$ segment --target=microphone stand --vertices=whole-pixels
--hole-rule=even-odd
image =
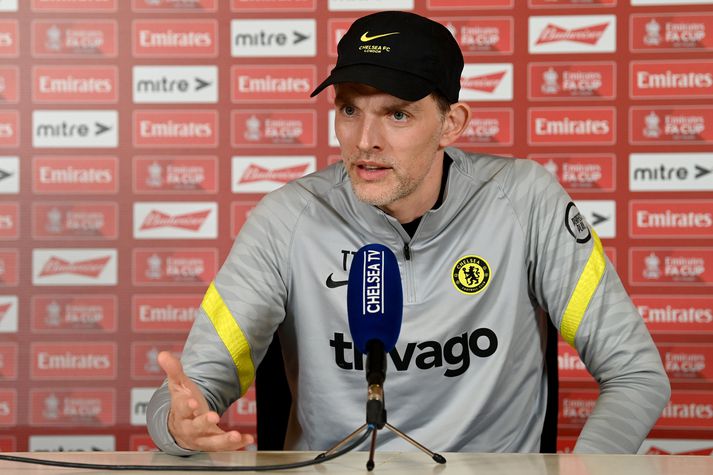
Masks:
[[[368,384],[368,394],[366,408],[366,422],[327,451],[317,455],[318,459],[332,454],[353,439],[366,428],[372,428],[369,456],[366,466],[368,471],[372,471],[374,467],[374,455],[378,430],[385,428],[397,435],[428,455],[436,462],[440,464],[445,464],[446,460],[443,456],[430,450],[410,437],[400,430],[387,422],[387,416],[385,406],[383,386],[386,374],[386,354],[383,343],[378,340],[370,340],[367,344],[366,376]]]

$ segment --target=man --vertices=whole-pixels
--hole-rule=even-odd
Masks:
[[[326,450],[364,422],[365,388],[362,357],[354,348],[348,332],[345,281],[352,253],[367,243],[380,242],[395,251],[401,268],[404,293],[404,317],[399,341],[390,356],[386,393],[389,405],[389,421],[436,451],[538,452],[547,396],[543,352],[547,314],[567,342],[574,346],[602,389],[596,405],[574,448],[580,452],[636,452],[668,400],[670,389],[657,350],[603,250],[600,241],[554,178],[533,162],[466,153],[450,146],[469,124],[470,108],[458,99],[463,59],[454,37],[440,24],[408,12],[380,12],[356,20],[339,44],[337,66],[312,95],[333,84],[336,90],[335,129],[344,162],[293,182],[266,196],[251,214],[204,299],[182,355],[182,363],[164,351],[158,360],[169,377],[149,403],[148,428],[156,444],[167,453],[184,454],[208,450],[235,450],[253,441],[249,436],[218,428],[219,414],[246,391],[275,331],[279,331],[293,403],[285,448],[296,450]],[[383,450],[413,449],[388,432],[378,439]]]

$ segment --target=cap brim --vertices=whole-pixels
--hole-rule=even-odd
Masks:
[[[435,88],[430,82],[416,75],[406,72],[369,64],[357,64],[333,69],[330,75],[311,93],[310,97],[314,97],[329,85],[350,82],[366,84],[403,100],[412,101],[420,100],[432,92]]]

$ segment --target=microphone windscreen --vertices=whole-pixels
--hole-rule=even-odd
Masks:
[[[367,354],[367,343],[372,340],[378,340],[383,343],[385,351],[389,352],[395,345],[401,329],[403,310],[403,292],[398,262],[393,252],[386,246],[379,244],[367,244],[357,251],[350,268],[347,289],[347,308],[349,327],[355,345],[363,354]]]

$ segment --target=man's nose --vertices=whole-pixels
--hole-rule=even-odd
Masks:
[[[358,148],[364,152],[371,152],[375,150],[382,150],[382,133],[380,124],[377,118],[366,114],[361,123],[361,127],[359,137]]]

